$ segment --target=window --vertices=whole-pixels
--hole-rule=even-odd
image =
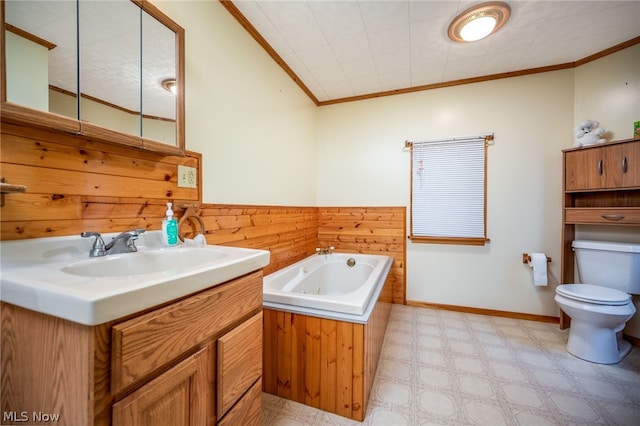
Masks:
[[[407,142],[411,147],[411,231],[410,238],[415,242],[476,245],[484,245],[488,240],[486,234],[486,162],[488,141],[493,140],[493,134],[412,142]]]

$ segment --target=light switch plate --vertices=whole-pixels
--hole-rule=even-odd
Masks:
[[[178,165],[178,187],[191,188],[197,188],[197,169],[192,167]]]

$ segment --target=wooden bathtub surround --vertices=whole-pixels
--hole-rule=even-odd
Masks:
[[[61,415],[58,424],[73,425],[240,424],[261,425],[261,407],[262,345],[262,271],[252,273],[174,302],[119,320],[96,326],[86,326],[35,312],[4,303],[0,304],[2,324],[2,412],[41,412]]]
[[[263,390],[269,393],[359,421],[364,419],[391,308],[391,287],[393,281],[390,274],[367,324],[359,324],[298,314],[264,308],[264,359]]]

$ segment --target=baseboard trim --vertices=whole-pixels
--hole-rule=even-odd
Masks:
[[[493,316],[535,321],[559,324],[559,317],[529,314],[507,311],[461,306],[453,305],[439,304],[424,302],[407,300],[407,305],[411,306],[452,311]]]

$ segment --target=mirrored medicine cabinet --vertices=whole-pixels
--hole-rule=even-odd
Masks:
[[[1,2],[0,12],[4,29],[1,33],[2,62],[2,121],[64,131],[112,143],[117,143],[175,155],[184,155],[184,30],[147,0],[6,0]]]

